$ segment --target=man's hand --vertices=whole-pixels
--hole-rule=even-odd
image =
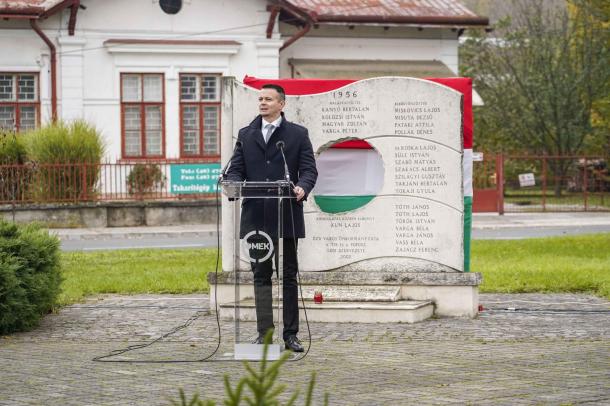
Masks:
[[[297,201],[299,201],[303,199],[305,195],[305,193],[304,189],[299,186],[296,186],[293,190],[297,198]]]

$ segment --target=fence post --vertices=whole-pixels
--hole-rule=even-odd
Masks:
[[[504,157],[503,153],[499,153],[496,157],[496,174],[497,190],[498,212],[502,216],[504,213]]]
[[[87,201],[87,164],[83,162],[82,167],[83,165],[82,178],[83,198],[83,200]]]
[[[546,155],[547,154],[543,155],[542,168],[542,211],[546,213],[546,201],[547,179],[547,160]]]
[[[74,203],[78,203],[81,198],[81,196],[76,193],[77,185],[79,180],[77,171],[78,167],[79,164],[68,164],[68,166],[71,170],[68,172],[70,175],[69,179],[70,178],[72,185],[67,185],[65,189],[70,190],[70,186],[72,186],[72,191],[71,193],[73,197],[74,201]]]
[[[588,158],[584,157],[583,174],[583,191],[584,207],[584,211],[586,212],[588,208],[588,197],[587,193],[588,187],[588,176],[587,171],[588,173],[587,164],[587,159]]]
[[[599,174],[598,176],[599,182],[600,203],[601,207],[605,207],[605,202],[606,186],[606,182],[603,175]],[[606,167],[610,162],[610,156],[606,156],[604,159],[606,163]]]

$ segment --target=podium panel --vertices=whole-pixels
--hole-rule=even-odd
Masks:
[[[258,323],[275,328],[274,339],[268,348],[267,359],[274,360],[279,358],[282,347],[279,338],[282,328],[283,254],[283,218],[284,202],[294,198],[291,194],[292,186],[290,182],[283,180],[267,182],[239,182],[222,180],[221,185],[223,194],[230,201],[234,227],[233,254],[233,271],[236,276],[240,270],[240,263],[244,261],[272,273],[271,285],[257,286],[255,281],[254,297],[249,297],[242,292],[239,279],[235,278],[234,287],[235,291],[234,314],[234,359],[239,360],[262,360],[264,345],[254,343],[259,334],[257,327]],[[240,221],[242,204],[262,204],[263,210],[260,214],[260,220],[252,224],[245,225]],[[275,208],[275,219],[264,219],[264,208],[271,205]]]

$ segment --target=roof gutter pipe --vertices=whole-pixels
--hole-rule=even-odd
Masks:
[[[271,17],[274,22],[278,12],[282,10],[291,15],[297,20],[306,22],[303,28],[296,33],[291,38],[287,39],[279,50],[280,52],[285,49],[304,36],[309,32],[313,25],[313,24],[317,22],[317,14],[314,12],[308,12],[300,9],[293,6],[285,0],[275,0],[273,8],[268,9],[272,12]],[[270,20],[267,29],[267,38],[270,38],[270,34],[273,27]]]
[[[278,6],[274,6],[273,8],[272,6],[271,12],[268,23],[266,33],[266,38],[269,39],[272,37],[273,31],[275,24],[276,19],[281,9],[282,8]]]
[[[307,34],[310,30],[312,26],[311,22],[307,22],[303,28],[290,38],[284,42],[283,46],[279,49],[280,53],[282,51]]]
[[[50,51],[51,91],[51,99],[52,121],[55,122],[57,121],[57,82],[56,72],[57,68],[56,57],[56,47],[48,37],[43,33],[38,24],[36,19],[30,19],[30,24],[33,29],[49,47]]]

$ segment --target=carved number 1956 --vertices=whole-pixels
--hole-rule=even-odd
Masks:
[[[334,93],[333,91],[333,96],[335,99],[340,98],[357,98],[357,91],[335,91]]]

